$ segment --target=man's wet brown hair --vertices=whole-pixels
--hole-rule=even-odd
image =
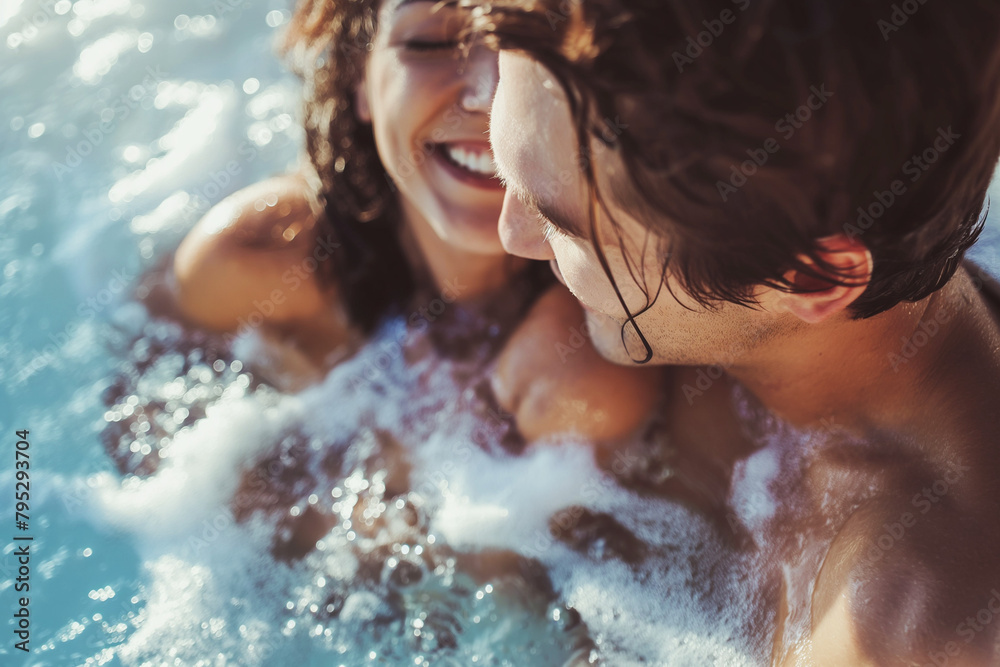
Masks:
[[[477,28],[489,31],[500,48],[525,53],[549,69],[567,93],[591,190],[599,206],[590,138],[601,135],[624,159],[633,200],[625,203],[645,225],[663,237],[666,267],[690,294],[706,306],[723,300],[751,306],[754,285],[791,289],[781,278],[791,268],[821,280],[838,271],[818,257],[817,240],[841,232],[858,239],[873,253],[874,271],[868,289],[851,307],[855,318],[873,317],[903,301],[918,301],[945,285],[982,229],[986,193],[1000,153],[1000,4],[995,0],[904,0],[894,4],[864,0],[493,0],[479,5]]]

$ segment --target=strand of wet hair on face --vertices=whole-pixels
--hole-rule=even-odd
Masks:
[[[635,318],[648,310],[652,306],[647,293],[647,305],[636,314],[632,313],[623,296],[611,271],[609,263],[599,241],[596,225],[596,210],[599,203],[604,206],[596,187],[596,176],[594,169],[593,160],[588,160],[586,174],[588,185],[591,195],[588,202],[588,213],[591,241],[597,258],[600,265],[610,282],[617,298],[627,316],[625,323],[621,326],[621,340],[631,360],[638,365],[643,365],[651,361],[653,354],[652,348],[637,323]],[[645,351],[644,359],[638,360],[633,357],[626,341],[626,327],[631,324]],[[578,137],[582,155],[585,148],[585,137]],[[580,105],[585,109],[587,105]]]

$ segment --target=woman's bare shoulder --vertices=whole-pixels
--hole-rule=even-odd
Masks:
[[[515,416],[519,430],[529,441],[560,433],[575,433],[597,441],[611,441],[628,435],[645,423],[660,398],[662,374],[659,369],[618,366],[601,357],[588,338],[585,315],[574,297],[559,284],[543,294],[514,333],[499,357],[492,384],[500,406]]]
[[[218,331],[233,331],[250,318],[262,319],[272,324],[282,324],[313,316],[328,306],[333,294],[318,279],[318,272],[330,269],[324,264],[333,260],[333,239],[325,236],[320,223],[322,213],[313,191],[303,177],[290,175],[273,178],[240,190],[213,207],[186,236],[174,256],[172,267],[172,284],[178,310],[192,323]]]

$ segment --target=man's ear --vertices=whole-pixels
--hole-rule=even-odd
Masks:
[[[827,280],[795,270],[784,273],[784,279],[793,292],[779,292],[774,295],[775,310],[788,312],[805,322],[811,324],[819,323],[836,314],[845,310],[861,296],[867,288],[872,276],[873,262],[870,251],[856,239],[852,239],[843,234],[817,239],[817,255],[828,264],[839,269],[837,274],[827,271],[808,258],[800,257],[802,262],[814,268],[818,274],[830,276]],[[847,282],[842,286],[838,281]]]
[[[368,101],[367,80],[367,74],[362,76],[360,81],[356,87],[354,92],[355,114],[359,121],[363,123],[371,123],[372,121],[370,106]]]

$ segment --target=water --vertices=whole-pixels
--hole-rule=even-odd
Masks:
[[[137,278],[172,248],[207,207],[238,188],[294,166],[302,139],[295,117],[297,84],[269,54],[272,38],[290,16],[281,0],[190,0],[143,4],[129,0],[3,0],[0,11],[0,271],[1,432],[6,443],[17,428],[31,430],[32,656],[14,650],[10,633],[0,643],[4,665],[556,665],[593,658],[609,665],[759,665],[768,647],[753,639],[770,620],[751,616],[749,600],[760,593],[759,563],[732,550],[728,535],[682,507],[626,488],[597,468],[585,444],[566,440],[515,457],[502,448],[506,427],[479,394],[482,363],[503,324],[455,311],[456,321],[407,338],[400,322],[389,323],[363,352],[306,392],[281,391],[259,362],[262,342],[248,336],[229,352],[212,340],[185,341],[177,328],[150,320],[130,296]],[[776,441],[745,466],[738,508],[745,523],[766,520],[780,453],[795,435],[771,435]],[[0,557],[0,585],[8,631],[13,629],[15,558],[9,546]],[[439,337],[478,326],[478,343],[462,355],[441,355]],[[995,217],[974,257],[999,274],[1000,228]],[[656,469],[657,443],[639,443],[621,464]],[[13,454],[0,464],[0,497],[14,497]],[[298,544],[312,534],[323,538],[308,554]],[[3,502],[0,524],[13,525],[10,503]]]

